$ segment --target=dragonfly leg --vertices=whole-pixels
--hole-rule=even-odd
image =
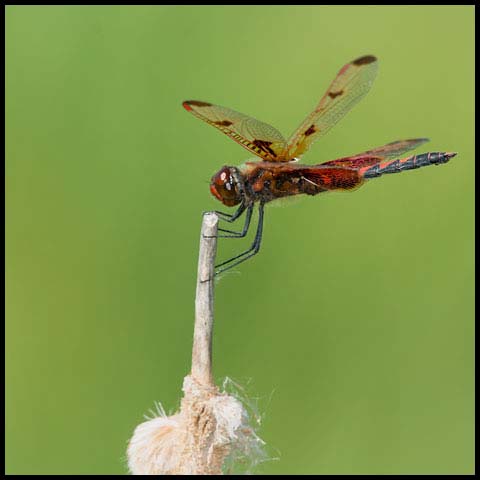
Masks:
[[[241,216],[246,209],[247,211],[246,216],[245,223],[241,232],[239,232],[221,228],[218,228],[218,231],[230,234],[228,235],[216,235],[217,238],[241,238],[245,237],[248,231],[250,224],[254,203],[250,203],[247,208],[243,202],[234,214],[230,215],[223,212],[215,211],[215,213],[225,216],[225,218],[221,217],[221,219],[229,222],[233,222]]]
[[[227,213],[218,211],[214,211],[221,219],[229,222],[233,222],[237,219],[242,215],[246,208],[245,204],[243,201],[239,206],[237,210],[232,214]],[[215,235],[216,238],[220,237],[221,238],[225,237],[228,238],[238,238],[241,232],[235,232],[218,228],[219,231],[231,233],[233,235]],[[247,212],[246,230],[248,230],[248,225],[250,221],[251,212]],[[213,237],[209,236],[208,239]]]
[[[257,229],[254,241],[249,249],[234,257],[215,266],[215,268],[219,269],[215,271],[215,275],[216,275],[232,268],[245,261],[253,256],[259,252],[262,236],[263,228],[264,208],[264,204],[262,201],[259,205],[259,216],[258,220]]]
[[[218,231],[230,234],[231,235],[217,235],[218,238],[241,238],[245,237],[248,231],[250,224],[252,214],[254,205],[250,204],[247,208],[246,216],[244,225],[242,231],[240,232],[233,231],[221,228],[218,228]]]
[[[220,216],[221,219],[231,223],[233,222],[242,215],[246,208],[245,204],[243,201],[239,206],[239,208],[232,214],[227,213],[218,211],[215,211],[216,214]]]

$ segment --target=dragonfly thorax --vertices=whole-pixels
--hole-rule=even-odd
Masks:
[[[211,179],[210,188],[211,193],[226,206],[233,206],[238,204],[242,201],[244,193],[244,187],[242,178],[237,169],[234,167],[223,166]]]

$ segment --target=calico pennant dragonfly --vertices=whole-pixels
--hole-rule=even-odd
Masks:
[[[246,211],[245,222],[241,232],[219,229],[223,233],[218,237],[239,238],[245,237],[249,228],[254,206],[258,204],[259,215],[255,238],[249,249],[217,265],[216,275],[237,265],[258,253],[261,244],[265,204],[280,198],[302,194],[313,195],[334,190],[347,191],[356,189],[368,179],[434,164],[447,163],[457,153],[451,152],[430,152],[401,158],[403,154],[418,147],[429,139],[423,138],[401,140],[354,155],[310,166],[296,163],[313,142],[325,134],[358,102],[368,93],[375,78],[378,68],[378,59],[370,54],[356,59],[342,67],[315,109],[302,123],[287,141],[278,130],[268,124],[228,108],[201,101],[191,100],[183,102],[183,108],[224,133],[262,160],[248,161],[239,167],[224,166],[211,178],[210,192],[227,207],[238,206],[233,214],[217,212],[224,221],[234,222]]]

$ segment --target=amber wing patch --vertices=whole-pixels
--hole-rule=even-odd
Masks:
[[[272,126],[241,113],[228,108],[201,101],[193,100],[189,100],[182,103],[185,109],[221,131],[251,152],[264,160],[272,162],[277,162],[286,161],[285,153],[286,151],[286,141],[280,132]]]
[[[368,93],[375,78],[378,68],[377,58],[368,54],[351,62],[342,67],[315,109],[303,122],[289,139],[286,157],[290,159],[302,155],[312,143],[326,133],[357,103]]]

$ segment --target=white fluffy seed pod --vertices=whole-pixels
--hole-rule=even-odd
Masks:
[[[264,459],[263,448],[264,443],[256,434],[250,423],[247,410],[238,399],[231,395],[219,391],[217,387],[206,387],[195,381],[191,375],[184,378],[183,388],[184,394],[179,412],[169,417],[162,415],[142,423],[136,428],[127,450],[128,463],[131,473],[141,475],[178,474],[220,474],[237,460],[246,461],[252,465]]]
[[[222,392],[214,385],[212,371],[213,294],[214,280],[214,264],[219,216],[214,212],[205,212],[203,219],[201,232],[195,305],[195,320],[193,340],[191,374],[184,379],[183,388],[184,394],[179,412],[169,417],[161,410],[159,416],[148,420],[136,428],[127,448],[128,465],[131,473],[141,475],[182,474],[220,474],[233,468],[239,463],[247,470],[266,458],[263,452],[263,442],[256,434],[252,426],[246,407],[250,407],[249,402],[239,395]],[[253,420],[254,424],[260,423],[254,414]]]

